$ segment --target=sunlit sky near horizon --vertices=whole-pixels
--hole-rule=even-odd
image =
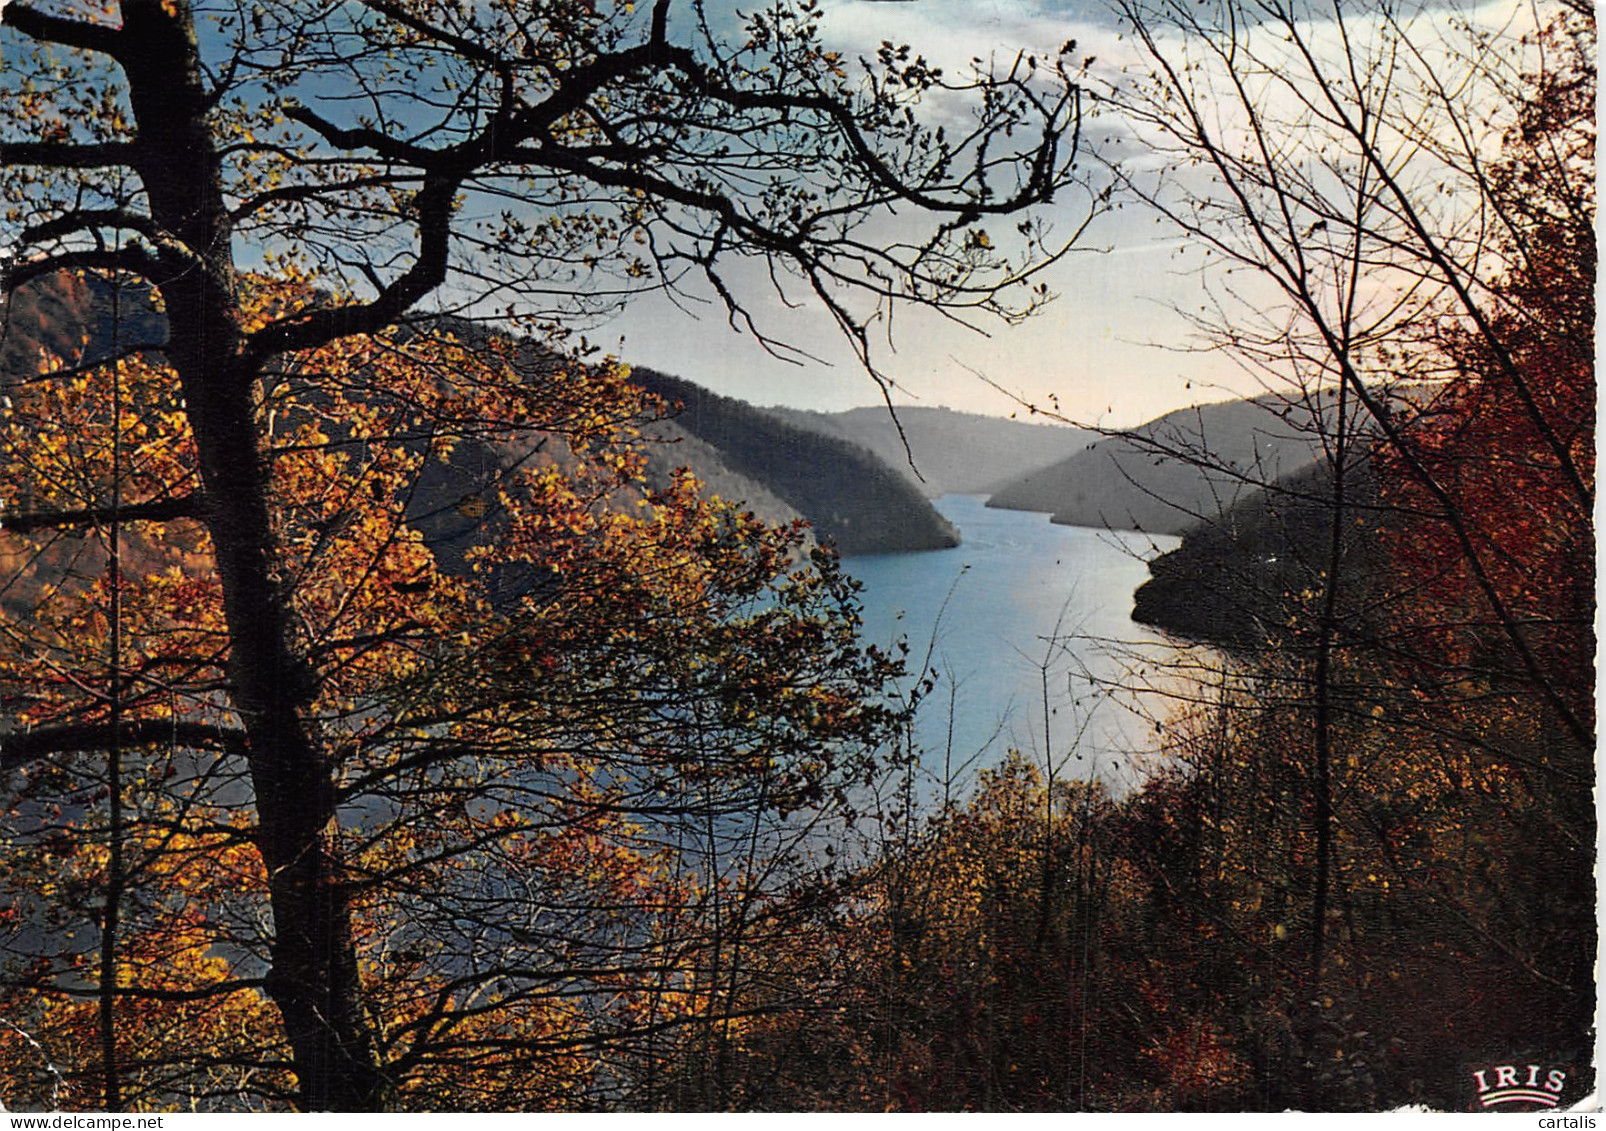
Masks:
[[[906,308],[880,343],[879,364],[897,385],[893,401],[1028,418],[1026,405],[1051,406],[1075,422],[1127,427],[1185,405],[1262,392],[1263,387],[1223,352],[1204,349],[1179,311],[1198,308],[1198,256],[1141,204],[1130,202],[1096,219],[1073,252],[1042,277],[1059,298],[1019,327],[978,319],[977,334],[927,312]],[[768,332],[821,358],[798,366],[770,357],[751,336],[731,330],[720,307],[678,309],[662,296],[637,297],[623,314],[594,330],[591,340],[628,361],[674,373],[748,402],[833,411],[881,402],[881,393],[824,316],[814,309],[788,310],[762,285],[744,292]],[[883,39],[907,43],[953,74],[975,56],[1013,57],[1019,50],[1051,55],[1069,38],[1078,40],[1077,56],[1096,55],[1105,69],[1134,57],[1103,0],[902,0],[823,0],[822,40],[851,59],[870,53]],[[1083,219],[1086,198],[1067,193],[1056,223],[1067,233]],[[1090,145],[1101,145],[1100,123],[1094,120],[1084,136]]]
[[[905,309],[895,316],[890,340],[880,336],[878,362],[898,387],[893,401],[1028,418],[1027,403],[1047,408],[1056,397],[1062,413],[1080,422],[1132,425],[1174,407],[1248,391],[1247,383],[1223,359],[1176,353],[1186,332],[1170,307],[1187,299],[1189,281],[1175,276],[1178,241],[1131,204],[1096,220],[1073,253],[1043,276],[1058,298],[1028,322],[1014,327],[982,316],[968,330],[927,311]],[[681,311],[660,296],[637,298],[623,315],[596,330],[593,340],[631,362],[676,373],[724,394],[759,403],[832,411],[881,402],[881,393],[824,316],[815,310],[788,311],[761,285],[743,294],[757,302],[766,329],[822,359],[796,366],[769,356],[752,337],[732,331],[719,308]],[[1069,38],[1078,40],[1078,55],[1116,52],[1115,24],[1100,0],[1074,0],[1043,4],[1002,0],[970,4],[959,0],[823,0],[822,41],[851,59],[870,53],[883,39],[908,44],[954,75],[974,56],[1012,57],[1021,49],[1050,55]],[[1056,226],[1067,233],[1082,221],[1087,200],[1068,193]]]

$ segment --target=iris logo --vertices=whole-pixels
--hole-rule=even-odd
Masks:
[[[1505,1064],[1473,1069],[1471,1074],[1476,1087],[1476,1100],[1485,1109],[1520,1106],[1526,1108],[1533,1106],[1552,1108],[1556,1106],[1565,1087],[1567,1075],[1563,1068],[1547,1068],[1538,1064],[1513,1065]]]

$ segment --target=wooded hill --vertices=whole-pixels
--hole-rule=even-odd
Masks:
[[[1334,517],[1332,466],[1320,460],[1236,502],[1218,519],[1200,522],[1183,533],[1181,545],[1149,562],[1150,578],[1134,595],[1133,620],[1185,637],[1243,649],[1262,649],[1282,639],[1301,613],[1302,594],[1311,590],[1328,566]],[[1375,572],[1378,547],[1375,529],[1380,510],[1374,473],[1368,461],[1349,470],[1346,483],[1347,507],[1341,526],[1341,558],[1349,580],[1342,595],[1348,605],[1360,605],[1369,590],[1362,582]]]
[[[912,551],[957,546],[959,533],[899,474],[869,450],[821,431],[799,428],[774,413],[714,394],[688,381],[642,367],[633,371],[635,383],[666,402],[668,416],[646,427],[649,480],[663,486],[680,467],[689,468],[709,493],[739,503],[773,525],[805,518],[818,541],[832,544],[844,554]],[[41,349],[64,354],[82,346],[90,359],[110,354],[115,322],[121,343],[159,344],[166,336],[165,319],[142,292],[123,291],[114,320],[112,291],[101,285],[52,278],[22,290],[8,306],[0,344],[7,373],[28,371]],[[446,543],[460,552],[478,526],[432,518],[430,526],[453,526]],[[472,322],[452,318],[446,328],[468,342],[486,337],[489,331]],[[520,349],[529,365],[539,365],[542,349],[532,343]],[[427,484],[449,494],[463,483]],[[432,515],[449,513],[447,507],[428,505]]]
[[[1000,508],[1050,512],[1054,523],[1178,535],[1196,523],[1217,519],[1248,495],[1308,465],[1320,454],[1320,436],[1327,432],[1312,401],[1269,396],[1179,409],[1129,431],[1112,432],[1058,463],[1022,475],[996,492],[987,505]],[[1325,394],[1320,416],[1331,415],[1332,403]]]

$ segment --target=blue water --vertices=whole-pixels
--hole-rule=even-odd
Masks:
[[[951,778],[960,786],[1013,747],[1061,778],[1098,778],[1119,794],[1139,778],[1144,754],[1156,747],[1154,718],[1165,716],[1165,696],[1132,688],[1149,683],[1171,652],[1162,637],[1130,621],[1133,591],[1147,578],[1146,560],[1175,546],[1177,539],[1052,525],[1046,514],[986,509],[982,496],[950,495],[936,500],[937,509],[962,531],[963,545],[949,550],[856,557],[845,561],[846,570],[864,583],[864,639],[881,645],[906,638],[912,669],[927,663],[939,679],[916,720],[915,734],[928,784]]]

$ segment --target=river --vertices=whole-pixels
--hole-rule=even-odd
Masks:
[[[962,545],[948,550],[852,557],[844,562],[848,572],[864,583],[864,640],[884,645],[906,638],[914,670],[928,662],[939,681],[916,719],[915,736],[928,784],[963,783],[1014,747],[1064,778],[1098,778],[1119,795],[1141,777],[1143,756],[1157,745],[1153,717],[1165,715],[1164,695],[1154,691],[1132,692],[1133,683],[1147,683],[1172,652],[1164,637],[1130,621],[1133,591],[1148,577],[1146,560],[1177,545],[1176,538],[1053,525],[1046,514],[985,508],[985,496],[949,495],[934,501],[938,510],[962,531]],[[1049,727],[1043,727],[1046,696]]]

